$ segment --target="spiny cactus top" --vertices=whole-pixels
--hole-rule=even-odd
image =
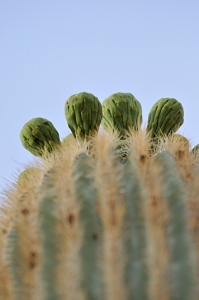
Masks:
[[[127,131],[131,128],[138,129],[142,122],[142,110],[141,105],[137,99],[133,95],[129,93],[123,93],[120,92],[113,94],[104,100],[102,104],[102,109],[103,113],[102,124],[107,131],[111,133],[117,131],[120,137],[124,137]]]
[[[51,122],[46,119],[42,118],[33,118],[25,124],[21,130],[20,134],[20,138],[23,146],[34,155],[36,156],[40,156],[41,157],[47,154],[52,152],[60,142],[59,134]]]
[[[90,93],[83,92],[76,94],[69,97],[65,104],[65,114],[68,125],[72,132],[74,136],[83,139],[87,136],[93,135],[99,128],[101,122],[102,116],[102,109],[101,104],[97,97]]]
[[[147,130],[151,132],[151,137],[154,138],[164,134],[168,135],[173,133],[177,131],[184,121],[184,111],[181,103],[179,102],[174,98],[161,98],[160,100],[155,103],[149,113],[148,120]]]

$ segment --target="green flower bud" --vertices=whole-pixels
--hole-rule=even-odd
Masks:
[[[181,103],[176,100],[177,99],[171,98],[162,98],[154,104],[152,108],[149,113],[148,120],[147,131],[150,131],[151,135],[152,138],[156,138],[160,136],[165,134],[166,135],[172,134],[177,131],[184,121],[184,111]]]
[[[26,169],[19,174],[18,179],[18,183],[20,183],[26,181],[30,181],[35,177],[33,176],[37,176],[39,171],[41,170],[39,169],[34,167],[30,167]]]
[[[61,143],[63,146],[67,146],[71,144],[69,143],[73,143],[75,140],[74,136],[72,135],[74,134],[70,134],[68,135],[63,139]]]
[[[102,109],[101,104],[97,97],[92,94],[84,92],[73,95],[69,97],[65,104],[65,115],[68,125],[72,132],[74,136],[79,138],[83,139],[87,136],[93,135],[99,128],[101,122],[102,116]]]
[[[137,99],[133,95],[129,93],[122,93],[118,92],[118,93],[113,94],[104,100],[102,104],[102,110],[103,114],[102,123],[103,127],[110,133],[117,131],[120,137],[125,137],[127,131],[131,128],[137,130],[141,126],[142,120],[142,109],[141,105]]]
[[[171,138],[171,141],[174,142],[178,143],[178,142],[185,146],[185,147],[189,147],[189,140],[185,137],[179,134],[173,134]]]
[[[60,140],[59,135],[57,131],[51,122],[46,119],[42,118],[33,118],[25,124],[21,130],[20,134],[20,138],[23,146],[34,155],[42,157],[43,156],[50,153],[60,144]]]
[[[192,154],[198,154],[199,152],[199,144],[197,144],[191,151]]]
[[[172,145],[176,152],[177,152],[178,156],[182,156],[182,154],[185,155],[183,154],[189,155],[189,149],[190,145],[189,140],[185,137],[179,134],[173,134],[171,138]]]

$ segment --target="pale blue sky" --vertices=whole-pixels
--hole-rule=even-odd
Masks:
[[[20,130],[27,121],[34,117],[43,117],[49,119],[58,130],[61,138],[65,137],[69,132],[64,114],[64,105],[66,100],[70,95],[84,91],[92,93],[102,101],[111,94],[117,92],[130,92],[139,100],[143,108],[143,119],[146,124],[149,110],[156,101],[163,97],[174,97],[183,104],[185,112],[185,121],[179,132],[190,138],[193,145],[199,143],[199,9],[199,0],[167,0],[138,1],[128,0],[33,0],[5,0],[0,0],[0,118],[1,122],[0,131],[1,140],[0,155],[0,187],[5,186],[6,180],[12,180],[12,174],[23,169],[22,165],[32,161],[33,156],[22,147],[19,137]]]

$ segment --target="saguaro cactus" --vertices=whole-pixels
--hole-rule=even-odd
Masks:
[[[125,137],[127,132],[131,128],[137,130],[140,126],[142,122],[142,110],[141,106],[139,102],[132,94],[128,93],[115,93],[110,96],[103,101],[102,106],[103,115],[102,122],[103,127],[110,133],[117,131],[120,137]]]
[[[171,134],[176,125],[172,123],[177,115],[178,127],[182,120],[182,107],[177,101],[160,101],[149,123],[152,129],[148,132],[139,128],[141,120],[141,107],[130,94],[115,94],[119,102],[114,103],[114,97],[108,100],[105,112],[111,118],[119,114],[118,107],[128,110],[128,101],[135,104],[133,113],[117,119],[107,123],[109,134],[103,131],[93,135],[100,123],[96,109],[94,116],[98,123],[89,123],[93,110],[88,111],[88,103],[97,104],[98,100],[85,101],[87,109],[82,120],[78,119],[82,109],[82,103],[88,95],[83,93],[80,98],[72,96],[69,119],[74,132],[67,146],[59,141],[57,134],[53,137],[41,126],[53,128],[47,123],[40,126],[26,126],[28,134],[21,135],[28,138],[28,147],[42,155],[47,145],[53,145],[47,150],[50,154],[59,144],[59,151],[55,151],[53,155],[47,155],[44,160],[33,164],[20,174],[16,183],[5,191],[4,203],[0,205],[0,271],[0,299],[7,300],[158,300],[199,300],[199,272],[198,268],[199,252],[199,181],[198,152],[189,153],[189,140],[180,135]],[[123,164],[118,157],[118,143],[122,145],[127,144],[130,150]],[[150,155],[151,136],[156,137],[160,135],[158,153]],[[165,134],[170,134],[162,137],[162,127]],[[160,120],[164,116],[168,123]],[[179,112],[172,112],[176,106]],[[87,139],[87,135],[91,134],[92,138]],[[183,151],[183,156],[176,155]],[[111,102],[110,112],[107,110]],[[88,121],[87,127],[83,123]],[[113,132],[118,131],[119,136]]]
[[[94,134],[94,133],[98,131],[101,122],[102,114],[102,109],[101,104],[97,97],[90,93],[82,92],[73,95],[68,98],[65,104],[65,114],[68,125],[72,132],[74,136],[80,139],[84,139],[84,138]]]
[[[33,118],[25,124],[21,130],[20,134],[20,138],[23,146],[34,155],[37,156],[44,156],[52,152],[56,147],[56,146],[60,144],[60,140],[59,135],[57,131],[51,122],[46,119],[42,118]]]

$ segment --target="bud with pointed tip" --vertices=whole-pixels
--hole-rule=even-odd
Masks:
[[[44,156],[49,154],[50,153],[60,144],[60,140],[59,135],[57,131],[51,122],[46,119],[37,117],[39,118],[34,118],[29,121],[25,124],[21,130],[20,134],[20,138],[23,146],[34,155],[37,156],[44,157]]]
[[[162,135],[167,135],[175,133],[183,123],[184,121],[184,111],[181,103],[176,100],[177,99],[171,98],[162,98],[154,104],[149,113],[148,120],[147,131],[151,133],[151,138],[156,138]]]
[[[64,139],[63,139],[61,143],[63,146],[67,146],[74,142],[75,140],[74,135],[72,134],[67,135]]]
[[[102,109],[101,104],[97,97],[90,93],[83,92],[76,94],[69,97],[65,104],[65,115],[68,125],[72,132],[75,137],[82,139],[86,137],[91,136],[98,131],[101,122],[102,116]]]
[[[139,128],[142,122],[142,110],[141,105],[137,99],[133,95],[129,93],[123,93],[119,92],[111,95],[103,101],[102,106],[103,115],[102,122],[103,127],[110,133],[117,131],[120,137],[125,138],[127,131],[132,128],[136,130]]]

